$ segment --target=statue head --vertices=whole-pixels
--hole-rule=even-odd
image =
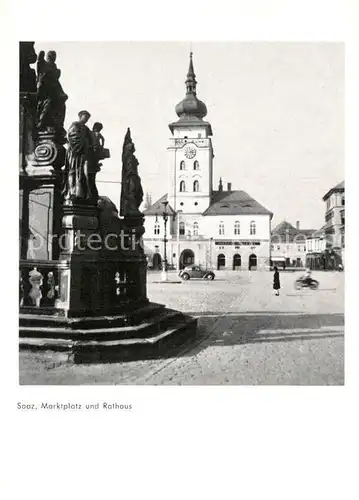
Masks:
[[[46,57],[46,61],[50,63],[55,63],[56,59],[56,52],[54,51],[48,51]]]
[[[103,128],[103,127],[102,123],[99,122],[95,122],[93,125],[93,132],[100,132]]]
[[[83,110],[78,113],[79,121],[86,123],[89,119],[91,116],[89,112],[85,110]]]

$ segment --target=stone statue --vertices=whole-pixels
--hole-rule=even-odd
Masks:
[[[104,147],[105,140],[101,132],[103,128],[103,127],[102,123],[96,122],[95,122],[92,130],[94,138],[94,148],[96,152],[96,156],[98,156],[100,160],[101,158],[102,160],[102,154]]]
[[[37,64],[37,130],[43,130],[64,133],[63,125],[65,117],[66,109],[65,103],[68,98],[63,89],[59,80],[61,73],[56,64],[56,51],[48,51],[45,60],[45,54],[42,50],[39,54]]]
[[[135,148],[131,138],[130,128],[128,128],[124,141],[122,157],[122,188],[121,192],[120,215],[124,217],[142,217],[142,213],[138,210],[141,204],[143,199],[143,191],[140,178],[138,174],[138,168],[139,162],[134,154]]]
[[[30,67],[30,64],[34,64],[37,60],[37,56],[34,47],[34,42],[20,42],[20,92],[25,92],[36,93],[37,86],[36,85],[36,75],[35,70]]]
[[[68,131],[68,148],[66,153],[64,173],[64,185],[63,192],[64,198],[67,203],[74,201],[86,202],[92,202],[96,203],[98,195],[96,187],[94,183],[91,179],[91,174],[96,173],[97,161],[94,150],[94,141],[93,134],[86,124],[91,116],[88,111],[80,111],[78,115],[79,117],[78,121],[73,122]]]
[[[35,147],[36,129],[35,125],[36,117],[36,94],[37,90],[36,77],[36,71],[29,66],[37,61],[37,56],[34,47],[34,42],[20,42],[19,65],[19,73],[20,79],[19,83],[20,95],[19,144],[19,150],[20,156],[19,161],[21,170],[25,169],[27,159],[33,152]]]

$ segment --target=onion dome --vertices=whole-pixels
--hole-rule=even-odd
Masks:
[[[192,116],[201,119],[207,115],[207,109],[205,104],[197,98],[196,93],[196,87],[197,83],[193,67],[192,52],[190,52],[190,56],[189,69],[187,74],[187,78],[185,82],[186,86],[186,95],[184,99],[176,106],[175,110],[177,114],[180,118],[184,117],[188,117]]]

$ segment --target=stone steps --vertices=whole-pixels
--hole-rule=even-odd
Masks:
[[[168,309],[158,304],[151,304],[150,308],[138,315],[138,311],[115,317],[60,318],[29,315],[22,315],[20,322],[19,343],[21,352],[32,351],[44,352],[44,356],[48,356],[50,352],[62,353],[66,362],[83,363],[118,361],[162,356],[166,356],[166,349],[179,345],[196,334],[197,320],[178,311]]]
[[[84,340],[88,340],[101,341],[104,337],[108,340],[126,339],[130,339],[135,335],[141,338],[151,336],[169,326],[183,315],[177,311],[167,309],[162,311],[151,319],[147,319],[139,324],[122,326],[122,321],[116,325],[116,318],[103,318],[100,325],[96,318],[92,323],[88,320],[85,326],[83,323],[71,324],[71,326],[64,324],[61,326],[48,324],[44,325],[40,324],[20,325],[20,339],[25,337],[50,339],[53,338],[62,338],[69,341]]]

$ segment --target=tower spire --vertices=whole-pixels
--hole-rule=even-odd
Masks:
[[[193,64],[193,54],[191,50],[189,58],[189,64],[187,76],[185,83],[186,85],[186,94],[183,100],[179,103],[177,105],[175,109],[177,114],[180,118],[192,119],[195,118],[202,119],[207,114],[207,110],[205,104],[197,98],[196,92],[196,88],[197,82],[195,76]]]
[[[193,53],[191,50],[190,55],[189,68],[188,70],[186,82],[186,94],[189,94],[196,95],[196,86],[197,82],[195,78],[195,75],[193,65]]]

